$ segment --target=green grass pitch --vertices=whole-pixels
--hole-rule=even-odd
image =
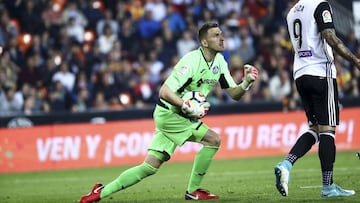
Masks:
[[[284,156],[252,158],[244,158],[232,160],[214,160],[209,170],[203,181],[203,187],[219,195],[221,199],[201,202],[222,202],[226,203],[259,202],[287,202],[291,203],[302,202],[360,202],[360,161],[355,155],[355,151],[337,152],[334,174],[334,181],[346,189],[353,189],[358,193],[354,196],[343,198],[330,198],[325,199],[320,197],[321,183],[321,175],[319,162],[317,154],[309,154],[298,161],[292,171],[288,197],[282,197],[275,188],[275,179],[273,168],[277,162],[281,161]],[[112,167],[72,170],[28,173],[6,174],[0,174],[0,203],[76,203],[82,195],[89,192],[94,183],[98,182],[107,183],[111,181],[130,166]],[[185,163],[167,163],[153,176],[149,177],[138,184],[125,190],[121,191],[102,201],[111,203],[122,202],[164,203],[181,202],[189,202],[184,200],[184,194],[191,169],[193,163],[187,162]]]

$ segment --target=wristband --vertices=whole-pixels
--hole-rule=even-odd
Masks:
[[[244,89],[242,90],[248,91],[252,84],[253,83],[249,83],[247,80],[243,80],[241,84],[238,86],[242,86],[240,87]]]

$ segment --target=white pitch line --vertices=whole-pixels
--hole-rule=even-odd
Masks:
[[[316,185],[318,186],[300,186],[301,189],[309,189],[318,188],[322,188],[322,186],[320,185]]]

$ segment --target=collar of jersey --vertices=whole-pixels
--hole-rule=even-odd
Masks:
[[[215,57],[212,59],[210,67],[209,64],[206,59],[204,54],[203,51],[202,47],[201,47],[199,48],[204,60],[206,63],[209,69],[211,69],[211,67],[212,67],[215,60]]]

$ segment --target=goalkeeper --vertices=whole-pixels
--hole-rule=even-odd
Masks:
[[[214,87],[219,82],[222,89],[225,89],[234,100],[238,100],[242,97],[257,78],[257,69],[249,64],[244,66],[245,71],[244,78],[241,84],[236,85],[228,69],[228,65],[221,53],[224,51],[224,36],[217,23],[210,22],[205,24],[198,30],[198,38],[201,46],[196,50],[190,52],[181,58],[170,75],[161,87],[159,91],[159,101],[154,111],[153,115],[156,127],[155,135],[149,147],[147,156],[142,164],[128,169],[122,173],[114,180],[105,186],[99,183],[95,184],[91,192],[81,198],[80,202],[85,203],[96,202],[109,196],[114,193],[127,188],[139,182],[143,179],[156,173],[162,164],[170,159],[174,152],[177,146],[181,146],[187,141],[201,143],[203,146],[196,155],[185,195],[185,200],[196,200],[219,199],[218,195],[213,194],[206,190],[201,188],[201,183],[220,145],[220,136],[200,120],[208,111],[210,104],[206,102],[200,104],[183,101],[181,97],[187,92],[192,91],[197,91],[201,92],[206,96]]]

